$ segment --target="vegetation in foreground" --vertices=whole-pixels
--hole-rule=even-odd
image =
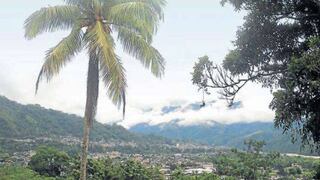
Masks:
[[[215,168],[210,172],[186,171],[186,165],[182,164],[178,166],[174,164],[171,168],[169,173],[163,171],[163,167],[154,165],[144,164],[134,159],[126,159],[128,160],[103,158],[99,159],[89,159],[87,171],[88,179],[96,180],[103,179],[121,179],[125,180],[130,179],[163,179],[167,178],[175,180],[211,179],[215,180],[226,179],[232,180],[239,179],[244,179],[248,180],[257,179],[269,179],[273,178],[284,179],[319,179],[320,175],[320,160],[309,158],[284,156],[277,153],[263,153],[262,149],[265,143],[261,141],[249,140],[245,142],[247,148],[246,152],[234,149],[229,152],[225,152],[212,156],[208,156],[205,160],[212,163]],[[79,156],[71,156],[64,152],[48,147],[40,147],[32,157],[30,161],[26,167],[19,166],[8,163],[10,158],[8,156],[0,168],[0,177],[3,179],[21,179],[21,177],[27,177],[27,179],[79,179],[80,175],[80,160]]]

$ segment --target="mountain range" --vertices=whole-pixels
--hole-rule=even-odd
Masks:
[[[136,125],[130,128],[130,131],[135,132],[142,133],[148,135],[154,135],[161,136],[172,139],[183,140],[187,140],[206,144],[216,146],[228,147],[237,148],[244,148],[243,144],[245,140],[249,139],[262,140],[266,142],[265,150],[272,151],[276,151],[286,153],[304,153],[309,154],[309,149],[300,149],[301,143],[297,142],[293,144],[290,136],[282,133],[282,131],[274,128],[273,123],[257,122],[247,123],[221,124],[217,123],[213,125],[201,125],[181,126],[174,121],[169,123],[156,125],[150,125],[145,123]]]
[[[272,122],[266,123],[261,122],[228,124],[214,123],[210,125],[197,125],[183,126],[179,124],[177,119],[170,122],[156,125],[151,125],[143,123],[134,126],[127,130],[121,126],[115,125],[107,125],[97,122],[94,123],[91,133],[91,152],[117,151],[131,153],[140,152],[144,153],[167,152],[179,152],[175,144],[182,143],[193,143],[193,147],[199,146],[201,149],[201,144],[207,147],[215,146],[235,148],[243,148],[243,142],[247,139],[252,139],[263,140],[267,142],[266,150],[283,152],[284,153],[299,153],[310,154],[308,149],[300,151],[300,143],[292,144],[291,139],[289,135],[283,135],[281,130],[275,129]],[[26,151],[31,150],[40,145],[52,145],[62,147],[64,150],[75,151],[80,148],[83,127],[82,123],[83,119],[78,116],[44,108],[39,105],[23,105],[0,96],[0,150],[9,151]],[[179,107],[173,107],[169,106],[162,109],[163,113],[168,113],[179,110]],[[190,108],[194,110],[199,110],[198,104],[190,104]]]
[[[5,98],[7,97],[0,96],[0,150],[12,152],[13,151],[25,151],[32,150],[40,145],[47,145],[58,146],[63,149],[69,151],[76,151],[80,146],[82,136],[83,124],[83,119],[78,116],[50,109],[46,109],[38,105],[23,105]],[[163,137],[146,135],[130,132],[121,126],[115,125],[106,125],[98,122],[94,122],[90,137],[92,143],[90,148],[92,152],[98,151],[102,152],[106,150],[110,151],[114,150],[131,153],[141,151],[150,151],[155,150],[159,151],[163,148],[169,149],[168,147],[175,149],[176,142]]]
[[[301,143],[299,140],[292,144],[292,137],[288,134],[284,134],[282,130],[275,128],[272,121],[266,122],[240,122],[229,124],[213,121],[207,121],[211,123],[200,124],[202,123],[184,124],[183,120],[177,119],[170,120],[172,121],[157,124],[141,123],[132,126],[129,130],[133,132],[142,133],[148,135],[153,135],[160,136],[172,139],[193,141],[194,142],[202,143],[214,146],[218,146],[236,148],[244,148],[244,140],[251,139],[266,141],[265,151],[275,151],[285,153],[295,153],[310,154],[310,149],[307,145],[305,148],[301,148]],[[161,109],[162,114],[167,114],[179,112],[192,111],[196,112],[201,110],[200,103],[192,103],[183,107],[181,106],[166,106]],[[242,104],[240,101],[235,103],[229,109],[235,109],[242,108]],[[216,101],[211,101],[206,103],[209,105],[213,105]]]

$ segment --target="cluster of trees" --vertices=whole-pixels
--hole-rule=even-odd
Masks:
[[[0,165],[0,176],[2,180],[20,180],[24,179],[31,180],[55,180],[55,178],[51,177],[42,176],[40,175],[36,172],[28,168],[13,166],[7,166],[1,167]]]
[[[264,142],[249,140],[244,143],[248,146],[245,152],[236,149],[205,159],[211,161],[216,167],[216,173],[189,174],[185,174],[183,168],[176,166],[170,175],[170,179],[175,180],[218,180],[222,179],[227,180],[246,179],[244,180],[259,179],[268,179],[272,176],[284,179],[295,179],[299,178],[308,179],[319,179],[320,175],[320,162],[316,160],[297,157],[292,157],[282,156],[278,153],[262,153]],[[18,179],[22,177],[28,177],[33,180],[44,179],[79,179],[80,175],[80,156],[71,156],[64,152],[48,147],[43,146],[38,149],[31,159],[26,169],[18,166],[0,166],[0,176],[6,179]],[[94,180],[110,179],[129,180],[162,180],[166,178],[159,167],[148,167],[138,162],[131,159],[127,160],[113,159],[114,160],[108,159],[89,159],[87,169],[87,178]]]
[[[161,172],[159,167],[147,167],[138,162],[131,159],[127,160],[96,159],[88,159],[87,174],[87,179],[97,180],[108,179],[131,180],[164,180],[165,178],[164,174]],[[40,175],[45,177],[49,177],[59,179],[79,179],[80,175],[80,168],[79,157],[72,157],[65,153],[49,147],[40,147],[30,161],[28,167],[32,170]],[[172,180],[192,180],[196,179],[201,180],[211,180],[220,179],[219,176],[212,173],[204,173],[199,175],[195,173],[194,175],[185,175],[183,171],[180,167],[176,167],[172,174],[170,176]]]
[[[231,154],[219,156],[219,157],[214,159],[214,164],[218,164],[217,165],[218,174],[223,175],[228,175],[246,179],[268,178],[269,175],[272,169],[271,164],[273,160],[279,157],[279,154],[273,154],[261,155],[261,146],[257,144],[251,144],[251,141],[248,146],[249,148],[251,145],[254,150],[250,149],[246,152],[239,151],[235,149],[233,149]]]
[[[28,177],[33,180],[44,179],[79,179],[80,175],[80,163],[79,161],[80,157],[76,156],[70,156],[66,153],[50,147],[41,146],[37,151],[35,155],[31,158],[27,168],[17,167],[11,167],[5,166],[0,169],[0,173],[2,173],[3,177],[7,177],[11,179],[18,179],[23,176]],[[131,159],[126,160],[96,159],[88,159],[87,174],[87,178],[93,180],[111,179],[128,180],[164,180],[165,178],[164,174],[160,171],[159,167],[147,167],[138,162]],[[172,173],[171,178],[175,180],[211,179],[220,179],[217,175],[210,173],[206,173],[199,175],[185,175],[180,167],[176,167],[175,171]]]
[[[213,163],[217,165],[217,175],[225,175],[238,178],[239,179],[251,180],[252,179],[269,179],[273,176],[282,179],[296,179],[300,178],[305,179],[311,179],[316,178],[317,167],[320,163],[318,161],[311,159],[306,159],[299,157],[289,157],[278,154],[280,153],[274,152],[268,153],[262,152],[263,146],[266,144],[262,141],[248,140],[245,143],[247,147],[246,151],[240,151],[236,149],[232,149],[230,153],[219,155],[213,158]]]
[[[157,167],[145,167],[140,163],[133,160],[120,161],[107,159],[88,159],[87,174],[88,179],[96,180],[105,179],[125,179],[123,180],[132,179],[162,179],[164,178],[162,174]],[[46,147],[42,147],[37,150],[36,154],[32,157],[29,163],[29,168],[43,176],[64,179],[80,179],[80,164],[78,156],[70,156],[65,153],[52,148]]]

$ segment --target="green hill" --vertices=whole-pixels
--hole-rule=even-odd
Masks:
[[[38,105],[22,105],[16,102],[10,100],[0,95],[0,149],[7,151],[21,151],[32,150],[41,144],[58,146],[64,149],[69,148],[67,147],[79,148],[82,136],[83,125],[82,118],[78,116],[64,113],[50,109],[46,109]],[[117,125],[106,125],[96,122],[95,122],[92,129],[90,138],[93,143],[90,148],[92,152],[109,150],[107,151],[116,150],[129,152],[161,150],[160,146],[165,145],[174,147],[175,143],[171,140],[165,138],[140,134],[127,131],[125,128]]]
[[[211,145],[218,146],[237,148],[244,149],[244,140],[249,139],[262,140],[266,142],[265,151],[275,151],[283,153],[295,153],[310,154],[311,152],[309,147],[307,146],[303,149],[300,142],[292,143],[290,135],[287,134],[283,134],[281,130],[275,128],[273,122],[260,122],[242,123],[226,124],[216,123],[213,125],[199,125],[181,126],[175,121],[171,121],[173,122],[156,125],[143,124],[139,124],[135,126],[130,128],[130,131],[139,133],[143,133],[147,135],[151,134],[168,138],[172,139],[183,140],[189,140],[195,142],[203,143]]]

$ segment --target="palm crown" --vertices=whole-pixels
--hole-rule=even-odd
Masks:
[[[85,48],[90,55],[90,59],[95,59],[98,63],[101,78],[105,84],[109,96],[113,103],[119,106],[125,106],[126,81],[125,72],[121,61],[115,52],[115,41],[113,36],[116,35],[117,40],[122,44],[125,51],[139,60],[146,68],[150,68],[152,73],[159,78],[164,72],[164,60],[160,53],[151,45],[153,36],[157,29],[158,23],[163,17],[163,13],[162,9],[165,4],[165,0],[65,0],[66,5],[43,8],[33,13],[25,22],[25,38],[31,39],[44,32],[52,32],[58,30],[64,30],[71,29],[71,33],[54,47],[48,50],[36,84],[36,92],[38,89],[39,83],[43,77],[48,81],[55,75],[59,73],[60,69],[78,53]]]

